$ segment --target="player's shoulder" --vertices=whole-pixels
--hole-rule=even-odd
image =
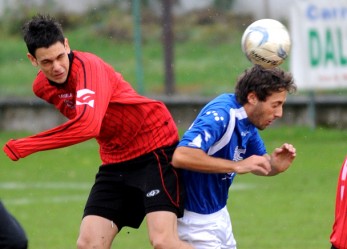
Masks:
[[[73,58],[72,69],[75,70],[79,68],[80,69],[89,68],[98,69],[96,68],[102,69],[107,68],[111,70],[113,70],[111,66],[107,63],[100,57],[94,54],[89,52],[79,51],[73,51]]]
[[[219,95],[210,101],[209,104],[217,106],[219,105],[221,106],[235,108],[239,108],[241,107],[236,100],[235,94],[231,93],[224,93]]]
[[[221,112],[230,113],[230,110],[233,109],[239,109],[243,107],[236,101],[236,98],[234,94],[230,93],[225,93],[218,96],[213,99],[206,105],[204,109],[207,111],[208,110],[217,110]]]
[[[101,61],[101,58],[94,54],[89,52],[79,51],[74,50],[72,53],[73,55],[73,62],[78,63],[78,62],[83,63],[94,63],[98,61]]]

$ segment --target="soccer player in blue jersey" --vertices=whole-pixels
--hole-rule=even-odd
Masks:
[[[236,249],[236,242],[233,235],[232,226],[226,205],[228,197],[229,188],[237,174],[251,173],[262,176],[272,176],[287,170],[296,156],[296,150],[291,144],[285,143],[276,149],[269,155],[257,130],[263,130],[276,119],[282,116],[284,104],[288,93],[296,92],[296,87],[292,75],[279,68],[265,69],[259,66],[254,66],[240,75],[235,88],[235,93],[222,94],[207,104],[200,112],[191,126],[184,134],[174,153],[172,164],[178,168],[182,168],[187,197],[186,199],[184,216],[178,222],[178,227],[180,238],[188,242],[198,249]]]

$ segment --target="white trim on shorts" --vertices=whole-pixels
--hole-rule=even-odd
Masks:
[[[180,239],[186,241],[198,249],[236,249],[236,242],[232,230],[232,226],[230,217],[226,206],[220,210],[214,213],[210,214],[201,214],[185,210],[184,211],[184,216],[178,220],[178,231]]]

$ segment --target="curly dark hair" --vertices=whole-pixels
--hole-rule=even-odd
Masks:
[[[246,70],[244,72],[239,78],[236,84],[235,89],[235,94],[238,102],[243,105],[248,102],[247,97],[250,92],[254,92],[260,101],[266,101],[266,98],[271,95],[275,92],[279,92],[285,90],[290,93],[294,93],[297,88],[295,84],[291,73],[285,71],[278,67],[266,69],[258,65],[254,65],[253,67]]]
[[[38,48],[47,48],[54,44],[58,42],[64,43],[64,36],[62,27],[60,23],[56,21],[56,19],[48,15],[37,14],[29,21],[23,25],[22,30],[24,40],[28,49],[28,52],[35,57],[35,53]]]

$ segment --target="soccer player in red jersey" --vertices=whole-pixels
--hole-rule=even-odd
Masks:
[[[338,180],[336,193],[335,216],[335,221],[333,226],[333,230],[330,236],[330,241],[332,245],[330,249],[347,249],[347,188],[346,190],[347,184],[347,156],[343,163],[340,171],[340,175]]]
[[[336,194],[335,215],[335,221],[333,225],[333,230],[330,239],[332,245],[331,249],[347,249],[347,179],[346,181],[347,175],[347,155],[341,167],[339,176]]]
[[[100,58],[90,53],[71,50],[67,39],[64,35],[60,24],[52,17],[39,14],[23,25],[24,40],[28,49],[28,57],[33,66],[39,67],[39,71],[33,83],[33,91],[40,98],[53,105],[68,118],[67,122],[49,130],[24,138],[9,140],[3,148],[8,157],[15,161],[36,152],[70,146],[94,138],[98,141],[101,163],[85,207],[77,244],[77,248],[110,248],[115,237],[124,226],[138,228],[146,216],[149,239],[153,248],[176,249],[192,248],[191,246],[179,240],[177,232],[177,217],[183,216],[182,201],[183,193],[180,186],[179,172],[171,166],[171,157],[179,139],[177,128],[171,115],[163,103],[139,95],[122,76]]]

